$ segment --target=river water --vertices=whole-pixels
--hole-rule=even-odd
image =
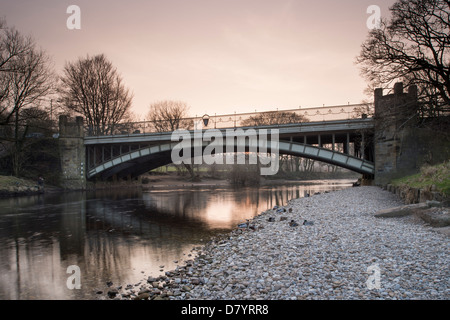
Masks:
[[[276,205],[285,205],[289,200],[318,192],[338,190],[352,186],[350,180],[332,180],[328,181],[311,181],[306,183],[250,188],[205,187],[192,189],[158,189],[147,191],[136,188],[50,194],[4,199],[0,199],[0,299],[7,300],[24,299],[99,299],[97,291],[108,291],[107,282],[113,282],[112,287],[142,284],[148,276],[158,276],[191,258],[191,249],[208,241],[210,237],[233,229],[240,223]],[[69,277],[72,284],[77,283],[72,278],[79,274],[80,289],[72,288],[67,284]],[[74,265],[79,267],[79,273],[67,269]]]

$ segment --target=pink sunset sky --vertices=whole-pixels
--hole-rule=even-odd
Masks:
[[[0,17],[5,18],[8,26],[15,26],[22,34],[30,35],[52,57],[54,71],[61,75],[65,63],[89,55],[104,53],[120,72],[126,85],[134,93],[133,110],[141,120],[147,112],[150,104],[160,100],[182,100],[190,106],[190,115],[234,113],[322,106],[358,103],[367,98],[364,94],[366,84],[354,62],[369,31],[366,23],[370,15],[366,9],[371,5],[379,5],[383,17],[389,17],[389,8],[396,0],[321,0],[311,1],[289,0],[134,0],[122,1],[0,0]],[[81,8],[81,30],[68,30],[66,22],[70,15],[66,11],[71,4]]]

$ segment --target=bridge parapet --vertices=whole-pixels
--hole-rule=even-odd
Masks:
[[[364,118],[373,113],[373,104],[350,104],[344,105],[321,107],[290,109],[286,109],[273,111],[259,112],[240,113],[217,115],[218,114],[192,117],[175,120],[177,124],[175,129],[185,129],[190,130],[195,128],[196,124],[201,124],[204,129],[216,128],[219,129],[266,125],[275,126],[282,126],[288,124],[293,124],[315,122],[325,122],[337,120],[348,120]],[[161,129],[155,129],[165,127],[172,128],[174,120],[157,120],[158,125],[151,121],[143,121],[117,124],[105,135],[121,135],[151,133],[161,132]],[[92,128],[85,127],[85,136],[98,136],[98,130],[92,130]],[[173,130],[167,129],[168,133]]]
[[[84,121],[83,117],[76,117],[74,121],[67,116],[63,115],[62,114],[59,118],[59,133],[60,137],[69,137],[76,138],[74,137],[83,138],[84,136]]]

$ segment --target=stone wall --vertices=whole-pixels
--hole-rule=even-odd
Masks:
[[[450,158],[450,142],[449,138],[441,135],[437,136],[437,132],[427,128],[420,128],[416,126],[417,122],[417,88],[414,86],[409,87],[408,92],[403,93],[403,83],[397,83],[394,88],[394,93],[384,96],[382,89],[375,89],[375,96],[375,184],[381,186],[388,184],[391,180],[418,173],[423,165],[427,164],[431,165],[443,162]]]
[[[383,95],[382,89],[376,89],[374,98],[375,110],[375,184],[380,185],[386,184],[392,179],[397,177],[399,165],[398,160],[402,148],[401,141],[402,135],[400,131],[402,127],[404,127],[410,113],[404,110],[414,109],[417,99],[417,87],[410,87],[408,93],[403,93],[403,83],[397,83],[394,88],[394,93],[389,95]]]
[[[420,188],[414,188],[407,186],[395,186],[391,184],[388,184],[384,186],[383,185],[383,189],[395,194],[406,204],[410,204],[423,203],[427,201],[434,201],[445,202],[450,200],[442,194],[436,191],[436,187],[432,185],[426,188],[418,189]]]
[[[61,188],[72,190],[85,189],[86,187],[85,162],[85,156],[83,119],[82,117],[77,117],[74,121],[66,116],[60,116],[59,121],[59,146],[62,176],[61,177]]]

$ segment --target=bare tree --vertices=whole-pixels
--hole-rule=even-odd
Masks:
[[[442,0],[398,0],[390,9],[392,17],[390,21],[382,20],[379,28],[371,30],[367,40],[363,43],[361,51],[355,62],[361,66],[361,73],[368,81],[370,87],[391,88],[396,81],[401,81],[407,86],[415,84],[418,88],[419,99],[431,109],[439,111],[442,105],[450,105],[450,1]]]
[[[13,116],[18,115],[21,108],[39,105],[42,99],[53,92],[53,74],[49,67],[50,62],[48,56],[41,50],[37,49],[36,45],[30,37],[25,37],[18,32],[15,28],[7,28],[5,21],[0,21],[0,124],[4,125],[9,123],[13,120]]]
[[[188,118],[189,106],[185,102],[179,101],[164,100],[154,103],[150,105],[150,109],[147,115],[147,120],[151,122],[151,126],[158,132],[167,132],[174,131],[178,129],[190,129],[193,125],[193,121],[190,119],[186,119]]]
[[[253,126],[266,125],[285,124],[306,122],[310,120],[304,116],[293,112],[284,112],[272,111],[270,112],[263,112],[242,121],[242,126]]]
[[[8,27],[4,19],[0,19],[0,72],[7,72],[20,71],[20,68],[16,65],[14,60],[19,57],[25,54],[35,46],[34,42],[31,37],[25,37],[19,33],[16,29],[12,27]]]
[[[251,126],[272,125],[283,124],[300,123],[309,121],[309,119],[303,115],[298,114],[294,112],[273,111],[269,112],[263,112],[242,121],[241,124],[244,126]],[[280,167],[280,171],[283,171],[285,169],[289,171],[297,171],[299,166],[299,158],[297,157],[285,155],[279,155]]]
[[[67,63],[64,69],[64,74],[60,79],[61,85],[59,89],[60,101],[65,108],[79,115],[84,116],[91,131],[91,134],[98,135],[111,134],[114,130],[114,126],[127,117],[132,104],[132,95],[123,83],[122,79],[117,70],[109,60],[102,54],[91,57],[81,58],[73,63]]]
[[[34,42],[31,38],[22,36],[18,31],[13,28],[6,27],[6,23],[3,20],[0,24],[1,39],[0,37],[0,125],[11,129],[9,130],[2,130],[1,140],[9,141],[14,145],[10,150],[12,161],[14,174],[19,176],[21,159],[22,147],[26,136],[27,130],[26,121],[31,120],[21,111],[26,108],[33,109],[37,109],[42,105],[45,98],[54,92],[54,76],[49,66],[50,62],[48,56],[41,50],[37,48]],[[28,116],[32,113],[28,111]]]
[[[37,108],[41,102],[42,98],[52,93],[53,88],[53,76],[50,70],[47,68],[48,60],[44,53],[32,51],[20,62],[24,64],[23,72],[11,72],[11,81],[10,100],[14,110],[14,124],[15,132],[14,134],[15,148],[13,159],[14,174],[17,176],[20,170],[20,156],[23,142],[27,133],[28,126],[24,126],[24,130],[20,130],[21,122],[20,118],[22,114],[21,110],[25,107]],[[24,115],[24,121],[30,120],[28,116]],[[26,114],[30,115],[31,113]]]
[[[191,129],[193,126],[193,121],[188,116],[189,106],[185,102],[179,101],[165,100],[156,102],[150,105],[150,109],[147,115],[147,120],[151,122],[151,126],[158,132],[170,132],[179,129]],[[184,166],[188,171],[192,179],[196,179],[193,167],[194,166],[183,162]],[[180,166],[176,165],[175,166],[180,173]]]

